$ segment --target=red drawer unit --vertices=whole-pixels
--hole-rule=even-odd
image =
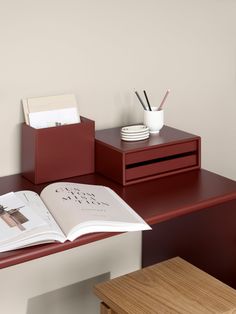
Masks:
[[[120,128],[115,128],[97,131],[95,137],[95,164],[96,172],[100,173],[109,178],[123,185],[127,185],[164,176],[170,175],[175,173],[192,170],[200,167],[200,149],[201,141],[200,137],[165,125],[159,134],[152,135],[146,140],[131,142],[122,141],[120,137]]]

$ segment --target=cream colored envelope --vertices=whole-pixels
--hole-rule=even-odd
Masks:
[[[26,124],[30,125],[29,124],[29,114],[31,113],[44,111],[48,111],[61,109],[72,108],[77,108],[78,120],[80,122],[75,95],[71,94],[62,94],[64,95],[59,95],[43,97],[31,98],[23,99],[22,101],[25,120]]]

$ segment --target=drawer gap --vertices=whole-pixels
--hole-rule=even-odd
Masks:
[[[193,155],[197,154],[196,153],[196,151],[189,151],[191,152],[180,153],[182,154],[177,154],[169,156],[161,157],[162,158],[157,158],[140,162],[135,163],[126,165],[125,169],[131,169],[136,167],[145,166],[143,165],[148,165],[164,161],[166,161],[181,158]]]

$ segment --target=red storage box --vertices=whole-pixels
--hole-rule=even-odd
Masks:
[[[96,172],[100,173],[107,177],[116,181],[123,185],[129,185],[135,183],[189,170],[195,169],[200,167],[200,137],[165,125],[158,134],[150,135],[150,138],[142,141],[126,142],[121,140],[120,135],[121,128],[115,128],[97,131],[95,137],[95,166]]]
[[[82,175],[94,172],[94,145],[95,125],[94,121],[81,117],[81,123],[47,128],[39,129],[35,129],[23,123],[22,126],[22,175],[36,184]]]

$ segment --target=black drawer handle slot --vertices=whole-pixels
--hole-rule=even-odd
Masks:
[[[190,151],[192,152],[187,152],[164,157],[152,159],[150,160],[139,162],[132,164],[126,165],[126,169],[129,169],[142,166],[156,163],[166,161],[189,156],[197,154],[196,153],[196,151]]]

